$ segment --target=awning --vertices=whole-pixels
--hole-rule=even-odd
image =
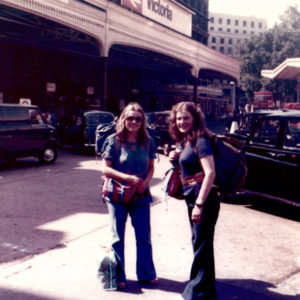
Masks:
[[[300,57],[296,58],[291,58],[287,59],[273,70],[262,70],[261,73],[262,76],[265,77],[272,79],[283,79],[300,80]]]

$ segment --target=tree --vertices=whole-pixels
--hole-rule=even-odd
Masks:
[[[280,23],[275,25],[273,28],[262,34],[254,36],[240,44],[237,50],[239,59],[242,63],[241,70],[241,82],[240,86],[249,100],[251,100],[254,91],[263,90],[272,90],[277,98],[278,100],[288,94],[293,94],[296,82],[292,80],[271,80],[261,77],[261,70],[266,69],[272,69],[276,67],[287,58],[300,57],[300,14],[297,5],[289,7],[280,18]]]

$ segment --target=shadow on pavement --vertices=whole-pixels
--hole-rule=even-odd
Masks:
[[[0,299],[5,300],[28,300],[26,299],[34,300],[64,300],[62,299],[54,298],[50,298],[44,295],[36,295],[19,291],[12,290],[6,289],[2,289],[1,287],[0,292]]]
[[[276,300],[296,300],[298,296],[279,294],[268,289],[272,288],[277,288],[270,283],[262,281],[247,279],[240,280],[228,279],[221,280],[217,280],[217,284],[218,300]]]
[[[300,207],[298,207],[266,198],[250,195],[252,194],[238,194],[234,196],[225,198],[221,201],[225,203],[240,205],[243,205],[251,209],[257,210],[266,213],[271,214],[275,216],[280,217],[294,221],[300,221]]]

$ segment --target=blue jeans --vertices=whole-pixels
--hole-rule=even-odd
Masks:
[[[153,261],[152,254],[150,219],[150,204],[139,204],[135,202],[129,204],[125,204],[113,202],[107,202],[109,213],[111,220],[112,241],[112,245],[118,264],[117,270],[118,282],[126,282],[124,248],[125,227],[128,215],[129,214],[131,218],[131,222],[135,232],[137,254],[136,271],[138,280],[145,281],[149,281],[157,277]]]
[[[192,242],[194,253],[194,258],[191,269],[190,279],[182,295],[185,300],[206,300],[216,298],[215,276],[214,253],[213,247],[214,231],[220,208],[219,198],[215,190],[212,189],[205,202],[202,213],[200,224],[194,224],[191,220],[191,214],[194,204],[195,199],[192,197],[187,198],[186,201],[188,208],[188,213],[192,234]]]

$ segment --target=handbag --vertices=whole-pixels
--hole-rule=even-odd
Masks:
[[[115,202],[126,203],[130,203],[134,198],[136,191],[136,187],[131,185],[126,182],[122,183],[112,178],[108,177],[104,177],[104,181],[102,189],[102,198],[111,200]]]
[[[172,167],[165,173],[164,178],[163,191],[169,196],[178,199],[183,199],[183,192],[180,168],[176,166],[177,167]]]
[[[110,291],[117,290],[117,261],[114,252],[111,247],[102,247],[100,254],[99,252],[98,263],[98,277],[102,286],[104,290]]]

